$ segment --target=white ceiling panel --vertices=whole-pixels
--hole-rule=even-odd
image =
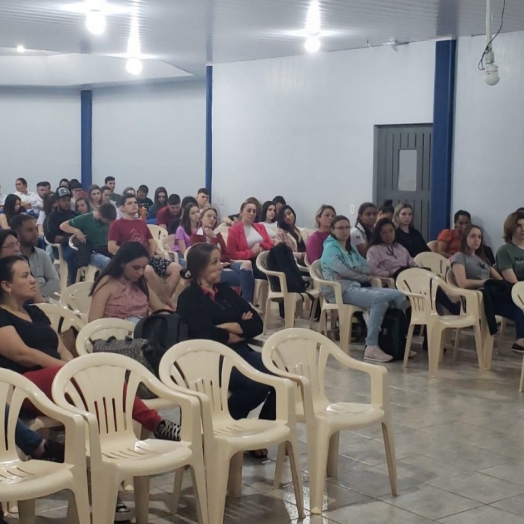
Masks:
[[[309,0],[107,0],[110,11],[106,32],[100,36],[91,35],[85,28],[85,15],[78,11],[84,2],[65,0],[0,0],[0,55],[11,54],[17,45],[23,44],[27,49],[69,54],[78,53],[105,56],[123,56],[126,52],[131,18],[135,12],[138,19],[142,51],[148,58],[164,61],[197,76],[203,76],[206,63],[219,63],[302,54],[304,39],[299,33],[304,29]],[[401,43],[450,36],[466,36],[483,34],[485,30],[485,4],[483,0],[320,0],[324,51],[331,51],[364,47],[369,40],[371,45],[380,45],[392,37]],[[504,32],[524,30],[524,0],[507,0]],[[503,0],[494,0],[494,28],[498,27]]]

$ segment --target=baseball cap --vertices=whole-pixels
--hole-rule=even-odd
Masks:
[[[59,187],[56,192],[57,198],[70,197],[71,197],[71,193],[69,189],[65,187]]]

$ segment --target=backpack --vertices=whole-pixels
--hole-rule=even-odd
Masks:
[[[176,344],[189,338],[188,330],[187,326],[179,315],[168,310],[159,310],[149,316],[142,319],[137,323],[134,332],[134,338],[149,340],[149,345],[148,349],[144,354],[157,376],[160,362],[166,351]]]
[[[303,280],[301,272],[297,265],[296,260],[290,247],[283,243],[279,243],[269,251],[267,259],[267,266],[270,271],[275,271],[284,273],[286,277],[287,291],[293,293],[306,293],[309,283]],[[273,276],[268,276],[272,290],[277,291],[281,291],[280,286],[280,282],[278,278]]]
[[[394,360],[400,360],[404,358],[406,344],[406,340],[408,328],[408,321],[404,311],[394,308],[387,310],[384,316],[379,335],[379,346],[384,352],[392,356]]]

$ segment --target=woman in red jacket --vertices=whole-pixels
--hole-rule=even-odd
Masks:
[[[262,224],[254,222],[256,217],[257,210],[255,205],[250,203],[244,202],[240,208],[239,223],[231,227],[228,232],[228,240],[227,245],[229,253],[232,259],[237,260],[251,260],[254,275],[256,279],[266,279],[265,275],[256,267],[256,258],[262,252],[271,249],[274,245],[268,234],[266,229]]]
[[[231,258],[224,240],[220,232],[215,232],[218,214],[215,208],[211,207],[207,207],[202,210],[200,214],[200,227],[191,236],[191,245],[198,243],[209,243],[215,245],[220,249],[221,255],[221,261],[225,269],[221,274],[221,282],[226,283],[232,287],[240,287],[243,299],[251,304],[253,303],[255,283],[253,274],[251,261],[247,260],[233,262]]]

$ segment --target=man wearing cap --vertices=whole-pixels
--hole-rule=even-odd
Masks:
[[[72,285],[75,282],[77,269],[75,260],[76,256],[76,251],[69,247],[68,240],[71,235],[64,233],[60,228],[61,224],[73,219],[77,214],[71,208],[71,193],[69,189],[65,187],[60,187],[56,190],[57,206],[50,215],[47,221],[47,227],[45,233],[46,239],[51,243],[58,243],[62,245],[63,255],[68,267],[68,285]],[[55,257],[58,257],[58,253],[55,252]]]

